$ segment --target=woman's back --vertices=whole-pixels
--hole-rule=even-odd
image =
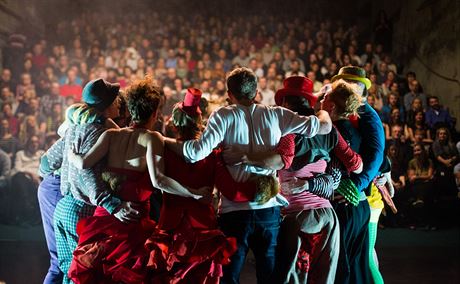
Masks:
[[[143,128],[135,128],[130,127],[126,128],[111,130],[111,134],[107,162],[107,166],[113,168],[126,169],[138,171],[142,172],[147,170],[146,154],[147,150],[147,144],[153,139],[151,133],[147,130]]]

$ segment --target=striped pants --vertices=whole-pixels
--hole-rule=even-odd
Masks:
[[[78,242],[78,236],[76,232],[76,228],[78,221],[86,217],[92,216],[96,207],[87,204],[74,198],[70,195],[66,195],[57,204],[54,215],[54,225],[56,240],[56,245],[59,267],[64,274],[64,278],[62,283],[72,283],[67,274],[73,257],[73,252],[77,246]]]

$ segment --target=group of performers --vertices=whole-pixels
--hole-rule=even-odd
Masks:
[[[350,66],[343,68],[319,94],[313,94],[313,83],[306,77],[296,76],[287,78],[275,97],[277,106],[269,107],[254,103],[257,92],[257,76],[248,68],[236,68],[227,77],[229,104],[214,111],[204,125],[200,108],[201,90],[189,88],[183,101],[174,106],[171,116],[177,138],[166,138],[154,130],[161,99],[161,91],[149,76],[130,85],[121,96],[119,86],[98,78],[86,84],[82,94],[83,103],[73,105],[66,111],[66,121],[59,129],[60,138],[41,159],[40,173],[43,178],[38,193],[46,239],[51,257],[50,269],[43,283],[238,283],[249,249],[254,253],[258,283],[384,283],[378,268],[374,248],[378,217],[383,206],[382,196],[392,196],[385,186],[388,167],[383,155],[384,141],[383,129],[377,114],[365,101],[370,82],[362,68]],[[159,220],[155,222],[149,218],[151,194],[158,189],[163,194]],[[129,127],[120,128],[113,120],[119,116],[121,99],[125,104],[132,120]],[[217,214],[213,200],[219,198]]]

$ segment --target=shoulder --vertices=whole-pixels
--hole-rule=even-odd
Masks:
[[[121,133],[125,133],[132,132],[128,129],[116,129],[110,128],[112,129],[108,129],[104,131],[103,135],[110,136],[111,136]]]
[[[151,131],[149,130],[138,137],[148,143],[164,143],[164,138],[162,134],[156,131]]]

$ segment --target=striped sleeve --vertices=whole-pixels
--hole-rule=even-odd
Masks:
[[[328,174],[320,174],[314,177],[315,178],[308,179],[308,191],[320,197],[330,200],[332,200],[334,191],[333,187],[334,181],[332,175]]]

